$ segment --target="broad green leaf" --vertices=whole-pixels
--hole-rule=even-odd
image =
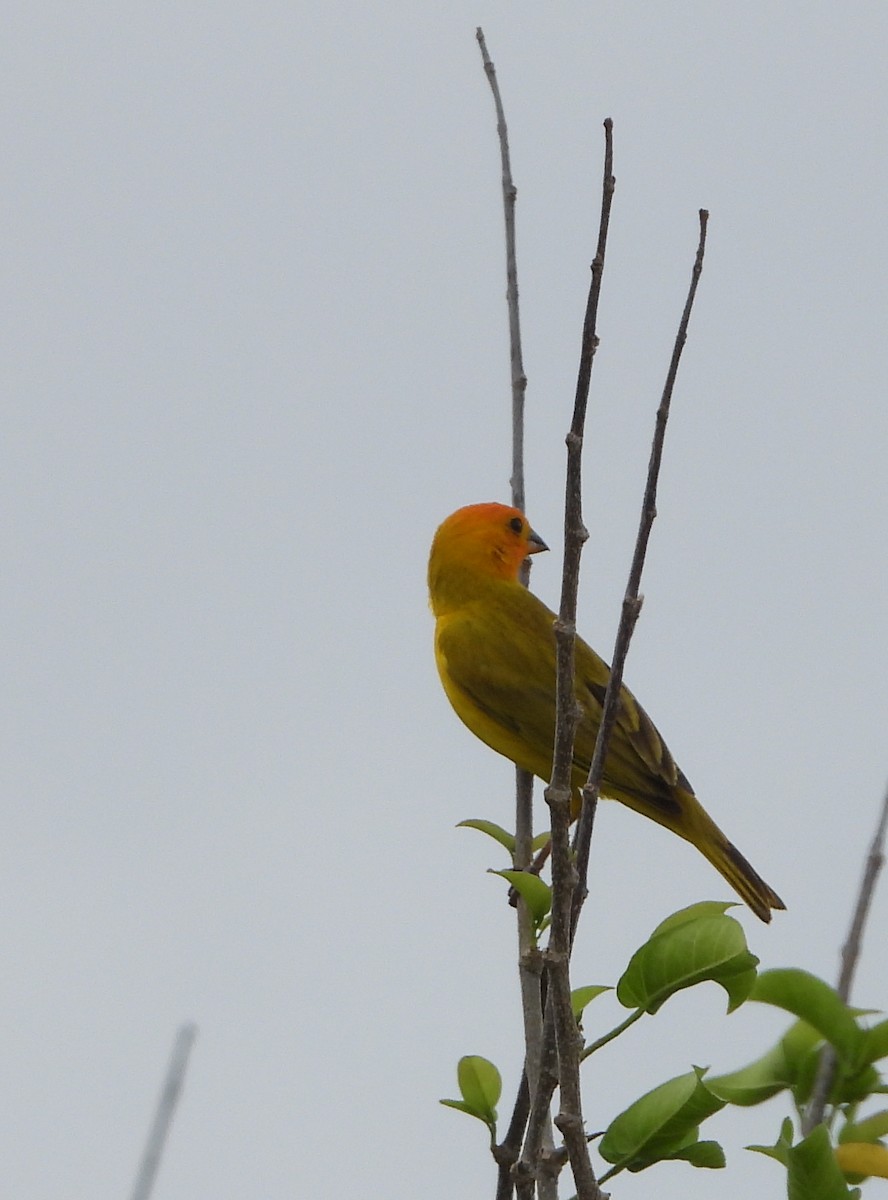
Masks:
[[[706,1079],[711,1091],[725,1101],[737,1106],[752,1106],[763,1102],[787,1087],[790,1083],[785,1056],[779,1043],[765,1055],[735,1072]]]
[[[856,1065],[863,1047],[864,1036],[846,1005],[835,990],[822,980],[807,972],[797,968],[779,968],[766,971],[759,975],[751,994],[752,999],[779,1007],[806,1021],[836,1048],[837,1053],[847,1064]]]
[[[475,829],[488,835],[504,847],[510,854],[514,855],[516,840],[515,835],[496,823],[485,819],[473,818],[459,822],[456,828],[470,828]],[[550,832],[546,830],[536,835],[531,842],[531,849],[533,853],[538,853],[550,840]]]
[[[840,1064],[836,1079],[830,1093],[830,1103],[838,1105],[858,1103],[870,1096],[880,1079],[878,1071],[871,1065],[867,1065],[855,1071],[843,1071]]]
[[[712,1091],[728,1102],[738,1106],[751,1106],[761,1103],[784,1089],[794,1087],[798,1081],[799,1072],[807,1057],[822,1041],[821,1035],[805,1022],[796,1021],[780,1041],[762,1057],[731,1073],[707,1078],[707,1084]]]
[[[793,1124],[791,1118],[785,1118],[782,1123],[780,1133],[776,1142],[773,1146],[757,1145],[748,1145],[746,1149],[772,1158],[781,1163],[785,1168],[788,1164],[789,1156],[793,1142]]]
[[[799,1056],[797,1073],[791,1090],[796,1104],[799,1108],[803,1108],[810,1100],[816,1078],[818,1073],[821,1053],[825,1043],[820,1039],[818,1044],[805,1055]]]
[[[470,1109],[489,1124],[496,1122],[496,1105],[500,1097],[502,1088],[500,1073],[494,1064],[482,1056],[472,1055],[461,1058],[458,1064],[457,1075],[460,1091],[463,1099]]]
[[[507,880],[523,898],[527,904],[535,923],[539,925],[550,910],[552,900],[550,887],[536,875],[525,871],[507,869],[489,872]]]
[[[718,1169],[726,1167],[726,1160],[723,1148],[720,1144],[712,1140],[695,1142],[667,1156],[667,1160],[684,1160],[699,1168]]]
[[[480,1120],[489,1128],[492,1138],[495,1138],[497,1113],[495,1107],[501,1093],[501,1079],[498,1070],[493,1063],[480,1056],[465,1056],[458,1062],[457,1073],[458,1083],[462,1096],[462,1100],[444,1099],[438,1101],[443,1105],[466,1113]]]
[[[440,1099],[439,1103],[444,1106],[463,1112],[476,1118],[487,1124],[487,1120],[483,1117],[467,1104],[464,1101],[452,1099]]]
[[[696,1130],[700,1123],[724,1106],[724,1102],[712,1094],[702,1081],[703,1069],[695,1068],[691,1072],[668,1081],[641,1097],[614,1119],[603,1136],[599,1149],[603,1159],[615,1165],[615,1170],[638,1171],[696,1142]]]
[[[888,1134],[888,1110],[883,1110],[858,1121],[848,1121],[839,1134],[839,1142],[874,1142]]]
[[[617,997],[626,1008],[641,1008],[653,1014],[671,996],[680,990],[705,981],[713,981],[723,987],[729,997],[728,1012],[732,1011],[746,999],[755,981],[758,959],[748,951],[743,929],[735,919],[720,913],[711,913],[712,908],[724,906],[707,903],[678,912],[662,923],[650,938],[633,956],[617,986]]]
[[[848,1200],[853,1194],[848,1188],[839,1166],[825,1126],[819,1124],[808,1137],[789,1150],[787,1169],[787,1190],[788,1200]]]
[[[457,828],[471,828],[485,833],[500,844],[512,855],[515,848],[515,836],[504,828],[494,822],[483,819],[468,819],[458,823]]]
[[[663,920],[654,930],[651,937],[703,917],[709,917],[722,916],[730,908],[739,906],[736,902],[708,901],[702,901],[678,910]]]
[[[816,1049],[822,1044],[822,1035],[811,1025],[807,1021],[797,1020],[789,1028],[782,1038],[779,1044],[784,1055],[791,1078],[795,1078]]]
[[[888,1055],[888,1019],[864,1031],[863,1038],[862,1061],[866,1063],[873,1063]]]
[[[883,1145],[866,1142],[850,1142],[839,1145],[835,1150],[835,1157],[840,1170],[846,1174],[854,1176],[856,1181],[871,1176],[888,1178],[888,1150]]]
[[[605,992],[614,990],[613,988],[605,985],[587,985],[574,989],[571,993],[571,1005],[575,1017],[579,1018],[587,1005],[594,999]]]
[[[869,1097],[878,1086],[880,1078],[878,1071],[871,1065],[852,1067],[838,1055],[833,1080],[828,1099],[829,1103],[835,1106],[857,1103]],[[800,1056],[796,1076],[792,1085],[793,1097],[799,1107],[804,1107],[810,1100],[819,1070],[824,1044],[822,1038],[807,1054]]]

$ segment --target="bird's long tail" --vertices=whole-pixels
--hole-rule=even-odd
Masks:
[[[774,890],[764,881],[747,860],[722,832],[704,809],[693,793],[681,787],[675,787],[669,795],[642,798],[621,792],[614,797],[666,827],[691,843],[702,853],[762,922],[770,923],[772,910],[784,910],[786,906]]]
[[[714,835],[703,842],[694,842],[699,849],[758,917],[767,924],[771,919],[771,910],[784,910],[785,905],[779,896],[761,877],[735,846],[713,825]]]

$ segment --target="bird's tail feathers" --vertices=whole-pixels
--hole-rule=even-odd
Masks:
[[[771,909],[784,910],[785,905],[779,896],[761,877],[741,853],[721,832],[717,831],[718,836],[696,845],[755,914],[767,924],[771,919]]]
[[[691,791],[679,786],[655,797],[649,794],[642,796],[629,794],[622,790],[609,793],[630,807],[656,821],[693,844],[709,861],[757,916],[768,924],[771,919],[771,910],[784,910],[785,905],[778,895],[761,877],[742,854],[727,838],[709,816]]]

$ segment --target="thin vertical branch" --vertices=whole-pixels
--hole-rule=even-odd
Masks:
[[[543,1149],[544,1133],[548,1127],[551,1103],[558,1080],[558,1068],[553,1009],[547,998],[545,1008],[543,1038],[538,1067],[537,1093],[533,1097],[528,1116],[526,1133],[518,1167],[523,1174],[532,1178],[536,1176]]]
[[[476,36],[495,105],[500,153],[506,253],[507,303],[510,349],[512,405],[512,466],[510,482],[513,505],[523,511],[525,507],[524,456],[524,411],[527,380],[524,370],[520,326],[515,213],[517,190],[513,182],[506,118],[494,64],[488,52],[483,30],[478,26]],[[519,975],[525,1036],[525,1063],[524,1076],[506,1138],[494,1149],[499,1168],[497,1197],[501,1200],[512,1195],[511,1168],[519,1154],[530,1101],[536,1089],[536,1065],[539,1061],[543,1034],[540,957],[535,941],[531,914],[520,896],[517,905],[519,956]],[[525,869],[531,863],[533,832],[533,776],[516,767],[516,819],[513,864],[517,869]],[[529,562],[522,569],[522,580],[526,586],[529,580]],[[551,1143],[551,1131],[545,1139]]]
[[[552,920],[546,963],[549,985],[546,1012],[546,1033],[552,1032],[557,1053],[557,1072],[560,1094],[560,1109],[556,1122],[565,1140],[579,1200],[598,1200],[601,1195],[592,1169],[583,1124],[579,1076],[579,1033],[571,1010],[569,972],[571,899],[576,878],[569,845],[573,744],[578,714],[573,685],[577,595],[581,549],[587,535],[582,520],[581,493],[581,458],[585,420],[593,363],[598,344],[596,328],[612,200],[614,190],[612,120],[605,120],[605,152],[599,233],[584,321],[573,417],[567,440],[564,567],[560,611],[555,627],[557,655],[556,716],[553,772],[545,796],[551,812],[552,842]],[[522,1161],[530,1166],[538,1155],[536,1132],[544,1103],[547,1112],[555,1083],[553,1070],[549,1070],[534,1097]],[[540,1062],[551,1057],[552,1037],[548,1035]]]
[[[502,186],[504,206],[506,250],[507,296],[509,323],[512,396],[512,504],[523,511],[525,506],[523,450],[524,446],[524,402],[527,383],[522,356],[519,314],[515,224],[515,207],[517,192],[512,178],[507,126],[494,65],[488,53],[483,31],[479,26],[476,33],[486,74],[492,91],[496,111],[502,170]]]
[[[168,1068],[131,1195],[131,1200],[149,1200],[168,1136],[175,1110],[182,1088],[190,1054],[197,1034],[197,1026],[187,1023],[178,1030]]]
[[[498,1166],[498,1174],[495,1200],[511,1200],[514,1190],[512,1170],[519,1156],[530,1107],[530,1094],[526,1068],[521,1079],[507,1133],[502,1142],[494,1148],[494,1156]]]
[[[576,633],[576,613],[581,551],[588,536],[582,517],[582,453],[587,406],[594,358],[598,347],[597,318],[605,261],[607,238],[614,190],[612,120],[604,121],[605,147],[601,210],[597,250],[591,267],[592,275],[584,320],[573,416],[567,439],[567,464],[565,498],[564,559],[560,607],[555,629],[557,662],[556,691],[556,718],[552,777],[545,796],[552,810],[553,910],[551,949],[569,956],[570,942],[569,934],[570,908],[575,878],[568,842],[572,788],[571,783],[574,737],[579,716],[574,689],[574,648]]]
[[[568,763],[566,806],[563,794],[550,800],[551,787],[545,793],[553,808],[553,887],[552,932],[547,959],[558,1054],[561,1107],[555,1122],[565,1137],[579,1200],[599,1200],[602,1194],[592,1171],[583,1127],[579,1085],[579,1044],[570,1004],[569,961],[573,937],[585,894],[592,823],[611,729],[615,720],[624,662],[641,603],[639,588],[649,535],[656,512],[656,489],[671,398],[701,270],[705,248],[708,212],[700,210],[700,233],[689,289],[658,411],[635,551],[621,615],[608,687],[589,777],[583,792],[583,806],[576,840],[577,868],[571,866],[566,827],[556,841],[556,808],[567,810],[558,814],[559,822],[569,817],[571,759]],[[569,643],[570,689],[563,688],[562,665],[559,659],[559,710],[569,721],[575,701],[573,687],[573,618],[575,614],[575,609],[561,614],[556,631],[561,653],[561,639]],[[572,753],[573,728],[564,743]],[[573,886],[565,898],[564,891],[571,882]],[[555,879],[563,874],[560,886]]]
[[[616,718],[625,659],[642,603],[639,590],[649,537],[656,514],[656,498],[658,479],[672,395],[703,263],[709,213],[702,208],[699,212],[699,240],[691,275],[691,282],[674,344],[672,356],[658,410],[634,555],[624,598],[601,720],[587,782],[583,789],[583,804],[574,842],[578,877],[573,900],[571,924],[574,932],[585,897],[593,821],[610,737]]]
[[[588,535],[583,524],[581,497],[581,457],[591,373],[598,342],[596,327],[613,191],[612,121],[605,121],[605,161],[599,238],[585,314],[573,418],[567,438],[564,555],[561,606],[555,625],[557,672],[554,760],[551,781],[545,793],[552,815],[553,900],[550,939],[545,958],[546,976],[542,979],[524,904],[519,901],[520,964],[527,1053],[524,1075],[505,1140],[493,1150],[500,1169],[496,1200],[509,1200],[514,1188],[520,1200],[557,1195],[557,1175],[564,1161],[564,1150],[555,1152],[551,1144],[550,1109],[555,1087],[559,1086],[561,1103],[556,1123],[562,1134],[580,1200],[603,1200],[592,1169],[584,1127],[579,1082],[580,1040],[570,1001],[569,961],[576,924],[584,898],[591,831],[610,730],[614,722],[625,656],[641,603],[638,591],[648,537],[655,514],[656,483],[671,395],[702,263],[708,213],[700,212],[701,235],[691,285],[659,409],[640,528],[614,656],[614,664],[589,779],[583,791],[583,811],[577,837],[580,871],[573,866],[570,843],[573,743],[579,714],[574,693],[574,650],[579,569],[582,546]],[[526,385],[521,353],[515,242],[515,187],[512,179],[505,117],[495,71],[480,27],[476,34],[495,104],[501,157],[506,237],[507,293],[511,349],[513,440],[512,496],[514,506],[524,509],[523,420]],[[530,778],[518,771],[515,866],[529,864],[532,834]],[[549,992],[542,1021],[540,998]],[[520,1159],[515,1157],[526,1125]]]
[[[886,789],[881,812],[865,867],[857,902],[848,937],[843,947],[841,968],[837,989],[843,1000],[847,1002],[850,998],[851,987],[862,947],[863,935],[878,877],[884,865],[884,846],[888,821],[888,787]]]
[[[886,788],[879,819],[866,862],[848,935],[841,953],[841,966],[837,987],[840,996],[847,1003],[850,997],[853,978],[862,948],[863,935],[878,877],[884,864],[884,847],[888,822],[888,788]],[[803,1132],[806,1136],[823,1120],[829,1095],[835,1078],[837,1060],[834,1048],[826,1044],[821,1054],[811,1098],[802,1123]]]

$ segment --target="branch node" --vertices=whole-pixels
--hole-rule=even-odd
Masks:
[[[517,1187],[532,1183],[536,1177],[536,1172],[533,1166],[523,1159],[517,1159],[511,1169],[512,1177]]]
[[[634,595],[628,594],[624,597],[623,604],[623,609],[627,616],[633,623],[637,621],[643,606],[644,598],[643,594]]]
[[[557,1176],[570,1159],[565,1145],[557,1148],[547,1148],[542,1151],[540,1158],[540,1165],[542,1170],[544,1170],[553,1177]]]
[[[541,976],[544,965],[543,953],[538,946],[532,946],[521,954],[519,958],[519,964],[520,968],[536,976]]]
[[[584,1123],[575,1113],[568,1113],[561,1110],[554,1118],[554,1123],[559,1131],[568,1136],[572,1134],[581,1133],[585,1137]]]
[[[564,819],[568,818],[572,791],[569,786],[561,786],[550,784],[544,791],[544,798],[553,813],[553,820],[556,813]]]

